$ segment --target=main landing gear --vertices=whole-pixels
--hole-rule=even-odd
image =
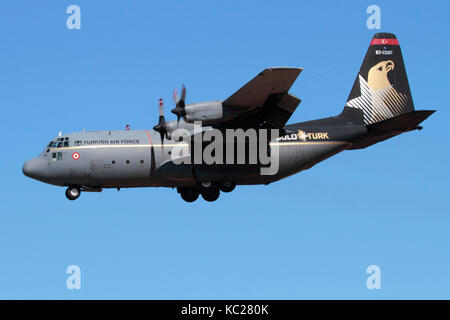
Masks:
[[[177,190],[180,194],[183,200],[187,202],[193,202],[197,200],[200,194],[204,200],[209,202],[213,202],[217,200],[220,195],[220,191],[225,192],[229,192],[233,191],[236,185],[234,182],[230,181],[214,182],[209,181],[205,181],[200,183],[196,186],[190,187],[178,187]]]
[[[193,187],[179,187],[177,190],[180,194],[183,200],[187,202],[193,202],[198,199],[199,195],[199,193],[197,189]]]

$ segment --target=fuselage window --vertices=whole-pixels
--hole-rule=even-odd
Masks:
[[[69,147],[69,141],[65,140],[67,141],[64,141],[64,147]]]
[[[63,142],[59,141],[61,142],[58,142],[57,148],[59,148],[63,146]]]
[[[48,145],[47,148],[49,148],[53,146],[54,142],[55,141],[51,141]]]
[[[56,157],[57,157],[55,152],[53,152],[52,155],[52,160],[55,161],[56,161]]]

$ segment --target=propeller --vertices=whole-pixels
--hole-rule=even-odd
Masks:
[[[159,108],[159,119],[158,124],[153,127],[154,130],[160,133],[161,139],[161,143],[163,143],[164,137],[165,135],[167,138],[167,129],[164,114],[164,104],[162,99],[160,98],[158,102]]]
[[[186,114],[185,106],[186,90],[185,86],[183,84],[182,86],[181,96],[178,100],[178,93],[176,89],[174,91],[173,95],[173,99],[175,103],[176,106],[170,111],[173,113],[177,116],[177,121],[178,123],[180,118],[184,118]]]

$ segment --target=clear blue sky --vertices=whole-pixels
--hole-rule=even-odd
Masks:
[[[450,298],[449,122],[449,4],[444,1],[116,1],[60,0],[56,1],[2,1],[0,5],[0,101],[3,131],[0,231],[0,298],[98,298],[205,299],[392,298]],[[152,128],[157,120],[157,98],[171,101],[172,89],[186,83],[189,102],[225,98],[266,67],[281,65],[306,68],[290,91],[303,100],[290,122],[303,121],[337,114],[342,109],[374,31],[366,29],[366,7],[372,3],[381,6],[382,31],[394,32],[400,40],[416,109],[438,109],[424,124],[424,131],[408,133],[364,150],[343,152],[309,170],[268,186],[240,187],[211,204],[201,200],[193,204],[185,204],[173,189],[151,189],[107,190],[99,194],[84,194],[74,203],[65,198],[63,188],[47,185],[22,176],[22,162],[40,153],[46,143],[60,132],[102,129],[122,129],[128,122],[134,129]],[[67,30],[65,9],[72,3],[81,6],[82,30]],[[381,291],[366,289],[366,268],[373,263],[382,267]],[[81,266],[82,290],[66,290],[66,267],[73,264]]]

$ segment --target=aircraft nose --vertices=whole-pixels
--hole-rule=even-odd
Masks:
[[[45,178],[47,171],[48,167],[48,163],[44,160],[43,159],[38,157],[39,158],[34,158],[27,161],[25,163],[23,166],[22,170],[24,174],[25,175],[31,178],[39,180]]]

